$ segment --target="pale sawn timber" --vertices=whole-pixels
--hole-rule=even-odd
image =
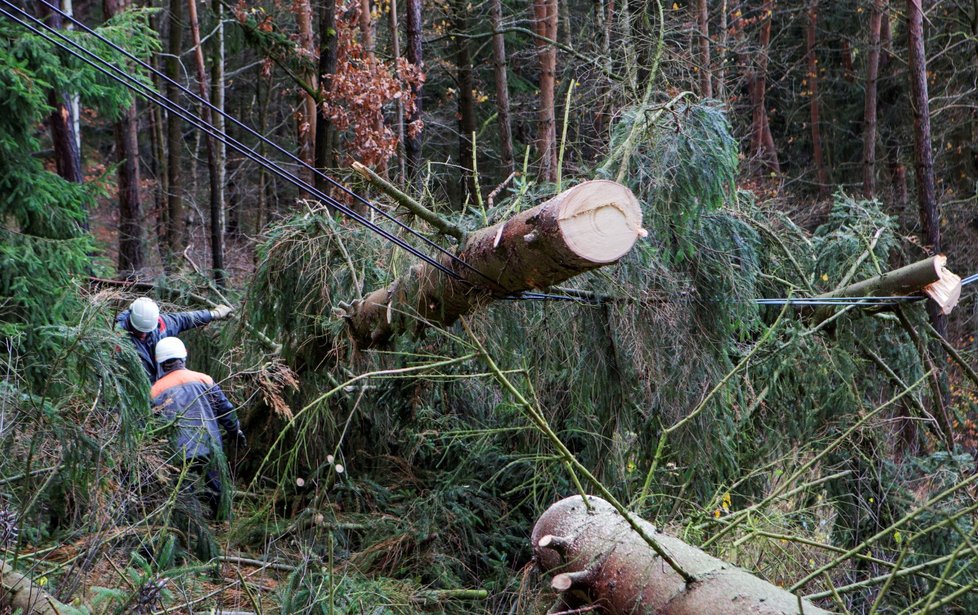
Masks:
[[[687,585],[681,576],[663,562],[620,513],[602,498],[587,495],[589,508],[579,495],[556,502],[542,515],[533,528],[531,539],[535,561],[542,572],[554,574],[550,587],[561,595],[552,612],[562,612],[600,604],[602,613],[609,615],[730,615],[798,615],[800,604],[805,615],[829,615],[830,611],[823,610],[783,589],[671,536],[657,532],[654,526],[641,519],[633,518],[665,548],[680,566],[694,576],[696,581]]]
[[[938,254],[908,265],[818,296],[817,298],[904,296],[922,293],[934,300],[944,314],[949,314],[957,304],[961,290],[961,278],[946,268],[947,258],[944,254]],[[820,308],[816,312],[815,321],[820,322],[832,314],[832,308]]]
[[[359,301],[339,306],[358,345],[367,346],[382,344],[413,326],[447,326],[479,306],[518,292],[548,287],[590,270],[615,262],[627,253],[638,239],[645,236],[639,203],[631,190],[619,183],[607,180],[595,180],[582,183],[535,207],[517,214],[505,221],[470,233],[457,256],[467,267],[442,254],[439,261],[461,278],[456,280],[429,264],[417,264],[387,287],[375,290]]]

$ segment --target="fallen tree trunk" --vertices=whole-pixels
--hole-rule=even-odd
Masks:
[[[546,287],[598,267],[615,262],[630,250],[638,238],[646,234],[641,225],[641,212],[637,199],[627,187],[609,180],[597,180],[582,183],[537,206],[496,225],[470,233],[457,256],[468,267],[443,255],[439,261],[454,273],[453,277],[428,264],[419,264],[388,286],[374,291],[361,300],[339,306],[357,345],[364,346],[383,344],[413,324],[446,326],[483,304],[527,290]]]
[[[14,612],[37,615],[63,615],[72,611],[67,607],[55,599],[37,585],[27,576],[13,570],[11,566],[5,562],[0,562],[0,607],[8,607]]]
[[[886,273],[855,283],[817,297],[823,299],[895,296],[904,296],[922,292],[936,303],[944,315],[950,313],[957,304],[961,290],[961,278],[946,268],[947,257],[939,254]],[[832,307],[816,309],[815,321],[820,322],[832,315]]]
[[[744,613],[759,615],[798,615],[800,607],[805,615],[825,615],[829,613],[796,596],[741,569],[720,560],[676,538],[656,532],[655,527],[640,518],[634,520],[646,528],[683,568],[697,579],[688,586],[679,574],[663,562],[623,517],[606,500],[588,495],[589,510],[580,496],[574,496],[553,504],[539,519],[533,529],[531,539],[536,563],[544,572],[555,573],[550,586],[561,595],[551,612],[578,609],[592,604],[600,605],[600,612],[610,615],[703,615],[740,615]]]

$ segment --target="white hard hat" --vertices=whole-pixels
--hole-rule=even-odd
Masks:
[[[159,312],[159,308],[153,300],[146,297],[140,297],[131,304],[129,320],[133,328],[140,332],[147,333],[154,331],[158,327]]]
[[[185,345],[178,337],[168,337],[159,341],[156,345],[155,351],[156,357],[156,362],[160,364],[172,359],[186,359],[188,355]]]

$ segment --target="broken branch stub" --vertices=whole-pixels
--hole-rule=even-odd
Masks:
[[[498,224],[472,232],[457,256],[465,265],[445,256],[440,257],[441,263],[455,274],[454,278],[427,264],[417,264],[387,287],[375,290],[363,299],[343,308],[343,315],[356,342],[361,346],[383,344],[413,324],[447,326],[479,306],[516,293],[553,285],[590,270],[615,262],[627,253],[638,239],[647,235],[641,224],[641,209],[633,193],[625,186],[609,180],[596,180],[582,183],[537,206]]]
[[[531,541],[537,565],[545,572],[555,573],[550,586],[561,594],[561,603],[575,609],[590,604],[599,604],[607,615],[739,615],[746,613],[761,615],[798,615],[799,603],[796,596],[741,569],[718,559],[676,538],[656,532],[655,527],[641,519],[636,519],[670,554],[677,563],[695,577],[696,581],[687,585],[679,574],[663,562],[623,517],[606,500],[588,495],[590,511],[579,495],[556,502],[540,518],[532,530]],[[804,614],[809,615],[826,615],[830,613],[803,600]]]

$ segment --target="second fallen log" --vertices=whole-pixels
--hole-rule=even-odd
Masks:
[[[498,224],[471,233],[458,254],[458,261],[442,255],[440,262],[456,275],[451,276],[428,264],[417,264],[387,287],[375,290],[359,301],[341,307],[353,337],[360,346],[383,344],[414,324],[446,326],[483,304],[520,292],[553,285],[585,272],[617,261],[631,249],[637,239],[647,234],[641,224],[641,211],[637,199],[627,187],[612,181],[596,180],[582,183],[537,206]]]

